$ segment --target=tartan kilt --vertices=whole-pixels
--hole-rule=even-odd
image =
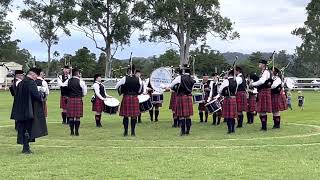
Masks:
[[[63,109],[67,109],[67,107],[68,97],[64,96],[60,96],[60,108]]]
[[[257,108],[257,112],[261,113],[265,112],[270,113],[272,112],[272,106],[271,93],[271,89],[262,89],[258,94]]]
[[[70,97],[69,99],[68,97],[67,110],[67,117],[76,117],[78,118],[83,117],[83,104],[82,97]]]
[[[186,95],[178,96],[177,94],[176,99],[176,105],[174,111],[176,116],[179,117],[188,117],[193,116],[193,107],[192,96],[190,95]]]
[[[136,96],[125,95],[122,100],[120,108],[120,116],[127,117],[138,117],[140,114],[140,109],[138,97]]]
[[[92,102],[92,111],[96,112],[100,112],[101,113],[104,109],[104,105],[105,107],[104,101],[100,99],[99,99],[97,96],[95,100],[93,104]]]
[[[276,112],[283,111],[287,110],[288,108],[286,100],[285,95],[284,96],[281,92],[280,94],[272,94],[272,112]]]
[[[249,96],[248,105],[248,112],[255,112],[256,110],[257,103],[256,100],[256,95],[251,95]]]
[[[248,110],[248,102],[247,95],[246,91],[238,91],[236,95],[237,107],[237,111],[239,112],[243,112],[243,111],[247,112]]]
[[[172,92],[171,95],[169,109],[172,109],[170,110],[174,111],[176,102],[176,95],[177,97],[176,92]]]
[[[227,118],[236,118],[238,117],[237,106],[237,102],[236,97],[227,97],[226,99],[225,97],[223,102],[222,109],[222,117]]]

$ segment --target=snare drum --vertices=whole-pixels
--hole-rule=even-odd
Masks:
[[[113,98],[106,98],[108,99],[104,101],[105,106],[104,107],[104,113],[111,114],[109,115],[116,114],[117,114],[120,102],[117,99]]]
[[[193,97],[193,102],[196,103],[203,103],[204,101],[204,95],[200,93],[196,94],[194,94]]]
[[[142,113],[148,111],[153,107],[150,96],[148,95],[140,95],[138,96],[139,102],[139,106],[140,110]]]
[[[157,93],[153,93],[152,96],[152,103],[157,104],[159,103],[163,103],[163,94]]]
[[[207,110],[210,114],[214,113],[220,110],[221,110],[221,104],[219,99],[216,99],[206,104],[205,106]]]

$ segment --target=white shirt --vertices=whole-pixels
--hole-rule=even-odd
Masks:
[[[80,80],[80,87],[82,88],[83,96],[87,95],[87,86],[83,80],[79,77],[75,76],[72,77],[75,78],[76,78]],[[67,87],[68,84],[68,81],[71,79],[67,79],[63,84],[64,85],[65,83]]]
[[[271,89],[275,89],[277,87],[281,84],[282,84],[282,81],[277,75],[274,80],[272,86],[271,84]]]
[[[222,91],[224,88],[229,86],[229,79],[230,79],[234,77],[228,77],[228,79],[224,79],[218,90],[218,94],[221,95]],[[240,82],[240,81],[237,81],[236,80],[237,86],[241,84],[239,84]]]
[[[59,77],[58,75],[57,84],[59,87],[65,87],[69,84],[67,83],[66,83],[69,78],[70,80],[71,76],[69,75],[67,75],[68,79],[64,82],[62,82],[62,75],[60,75]]]
[[[17,88],[18,84],[23,80],[17,78],[15,84]]]
[[[209,98],[210,100],[207,101],[210,101],[211,100],[211,98],[213,95],[213,86],[218,84],[218,80],[217,82],[211,81],[209,85],[210,87],[210,91],[209,96],[208,100]]]
[[[237,84],[242,84],[243,80],[242,76],[241,78],[242,74],[243,73],[239,73],[236,78]]]
[[[49,89],[48,84],[42,77],[38,77],[37,79],[42,80],[42,85],[41,86],[42,92],[43,92],[47,95],[49,95]]]
[[[100,84],[104,87],[104,91],[105,89],[104,85],[99,82],[96,81],[92,86],[94,90],[95,94],[99,99],[104,100],[105,100],[105,98],[101,96],[100,91]],[[105,90],[105,95],[108,96],[106,92]]]
[[[147,94],[149,90],[153,90],[152,89],[148,87],[148,86],[150,79],[149,78],[145,80],[145,83],[143,83],[144,88],[143,89],[143,94]]]
[[[270,73],[267,69],[265,70],[264,70],[262,75],[259,80],[253,83],[252,82],[252,86],[259,86],[263,84],[271,77]]]
[[[170,86],[170,88],[172,88],[177,84],[181,83],[181,75],[180,75],[176,77],[172,82]]]
[[[117,89],[122,85],[124,85],[126,81],[126,76],[122,78],[121,79],[121,80],[117,82],[116,86],[114,87]],[[141,92],[143,87],[143,83],[141,79],[142,78],[137,77],[139,78],[139,82],[140,86],[139,92]]]

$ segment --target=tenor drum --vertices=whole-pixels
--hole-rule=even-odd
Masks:
[[[204,95],[201,93],[196,93],[198,94],[194,94],[193,97],[193,102],[196,103],[203,103],[204,101]]]
[[[221,103],[219,99],[216,99],[206,104],[205,106],[207,110],[210,114],[214,113],[220,110],[221,110],[222,106],[221,108]]]
[[[163,101],[163,94],[157,93],[153,93],[151,99],[152,97],[152,103],[162,103]]]
[[[104,107],[104,113],[111,114],[109,115],[116,114],[117,114],[120,102],[117,99],[113,98],[108,98],[108,99],[104,101],[105,106]]]
[[[170,87],[172,80],[172,71],[167,68],[161,67],[163,68],[159,68],[153,71],[150,76],[150,84],[155,91],[161,93],[163,93],[165,89],[163,88],[168,87]]]
[[[153,107],[150,96],[148,95],[140,95],[138,96],[139,102],[139,106],[140,110],[142,113],[148,111]]]

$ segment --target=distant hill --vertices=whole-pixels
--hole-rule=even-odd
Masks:
[[[241,62],[247,60],[250,56],[252,54],[245,54],[237,52],[224,52],[226,53],[222,53],[222,54],[228,63],[231,64],[234,62],[236,56],[238,56],[239,60],[239,62]],[[272,54],[272,52],[262,52],[262,56],[265,58],[270,58],[270,57]]]

